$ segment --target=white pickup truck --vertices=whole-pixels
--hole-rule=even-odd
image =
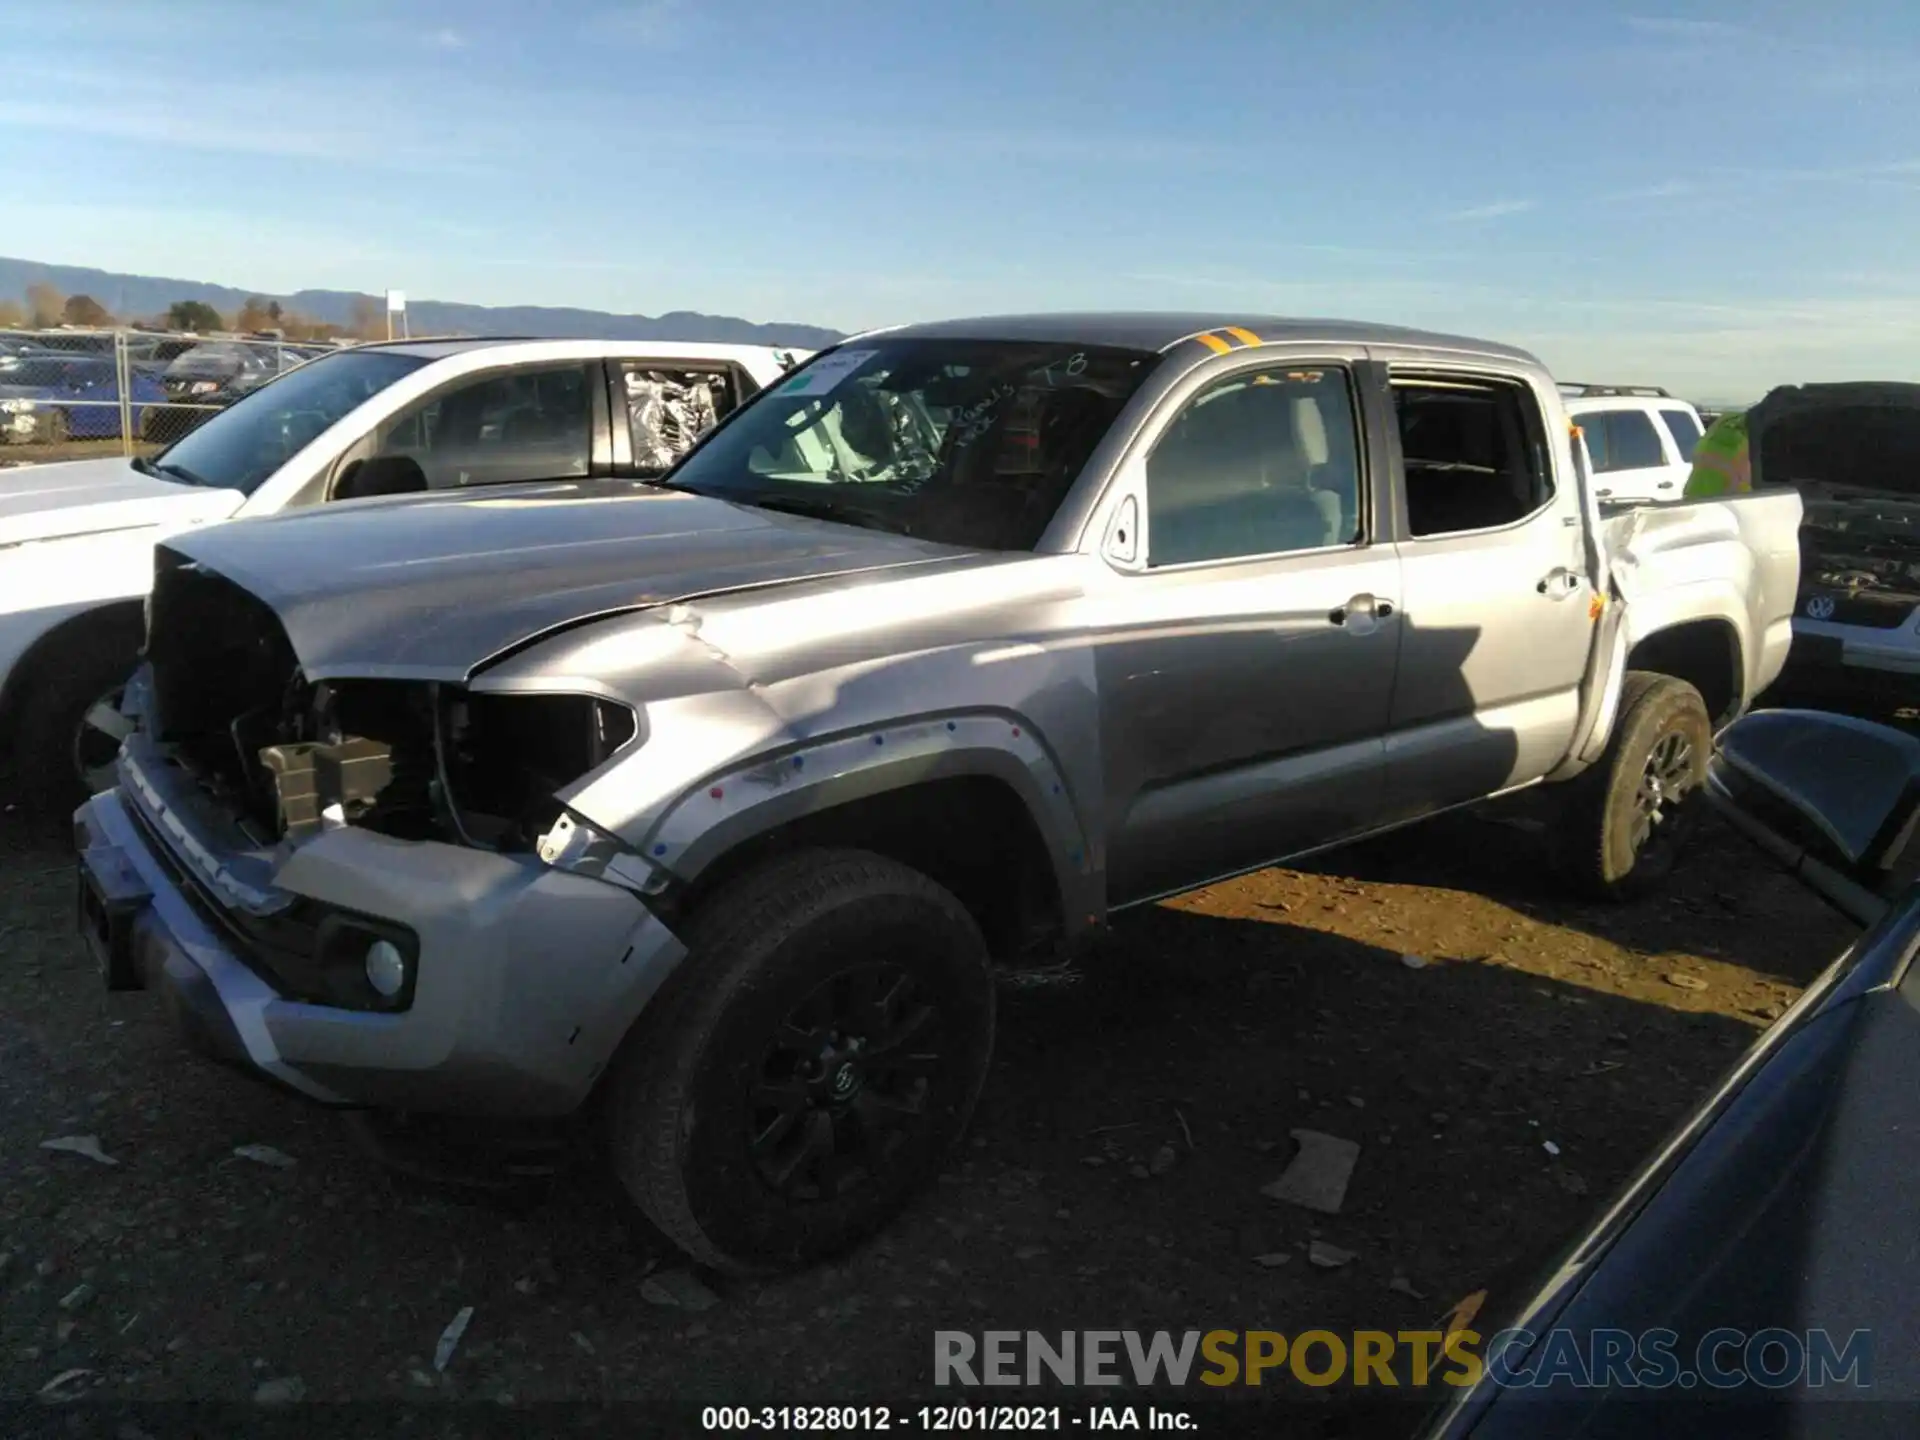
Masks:
[[[139,651],[155,541],[192,527],[345,499],[520,481],[643,478],[665,472],[703,430],[804,358],[805,352],[741,345],[646,342],[461,339],[367,345],[320,358],[266,384],[153,458],[107,458],[31,466],[0,473],[0,747],[18,791],[38,808],[55,810],[111,783],[111,763],[126,732],[117,699]]]

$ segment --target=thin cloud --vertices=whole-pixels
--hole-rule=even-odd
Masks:
[[[633,2],[599,13],[589,27],[603,35],[646,47],[670,46],[681,38],[683,27],[682,23],[687,7],[684,0],[631,0]]]
[[[469,42],[461,32],[449,27],[439,29],[427,37],[429,44],[435,48],[447,50],[457,50],[467,48]]]
[[[1726,39],[1751,33],[1744,27],[1727,21],[1665,16],[1628,16],[1625,21],[1628,27],[1643,34],[1665,38],[1701,40],[1715,40]]]
[[[1672,180],[1648,186],[1632,188],[1610,193],[1602,197],[1605,201],[1620,202],[1677,198],[1698,193],[1699,187],[1691,182]]]
[[[1458,221],[1475,221],[1493,219],[1524,213],[1536,209],[1538,201],[1530,199],[1505,199],[1448,213],[1446,219]]]

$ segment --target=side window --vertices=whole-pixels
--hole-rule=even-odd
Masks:
[[[635,468],[642,474],[660,474],[671,468],[702,434],[733,409],[738,400],[731,377],[726,372],[693,372],[636,361],[622,361],[621,376]]]
[[[1610,470],[1628,470],[1659,467],[1666,464],[1665,454],[1651,417],[1641,410],[1621,410],[1608,413]]]
[[[1576,422],[1582,431],[1593,473],[1602,474],[1613,468],[1608,447],[1608,435],[1605,412],[1592,412],[1576,417]]]
[[[1148,563],[1153,566],[1234,559],[1353,543],[1360,538],[1359,445],[1349,376],[1343,368],[1275,368],[1227,377],[1197,395],[1160,437],[1147,461]]]
[[[579,478],[588,475],[591,441],[591,368],[578,364],[490,373],[440,392],[396,416],[382,431],[375,453],[379,457],[405,457],[419,464],[430,490],[534,480]]]
[[[1409,526],[1413,535],[1422,538],[1493,528],[1517,522],[1545,507],[1554,492],[1538,407],[1527,388],[1505,380],[1438,379],[1396,380],[1394,389],[1402,449]],[[1593,415],[1580,420],[1591,438]]]
[[[1702,433],[1692,414],[1683,410],[1661,410],[1660,415],[1671,437],[1682,462],[1690,463]]]

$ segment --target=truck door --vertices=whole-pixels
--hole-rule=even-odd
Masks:
[[[1594,623],[1580,496],[1561,449],[1567,438],[1549,435],[1538,393],[1522,378],[1463,370],[1393,366],[1386,377],[1397,427],[1396,475],[1401,525],[1402,634],[1387,742],[1386,779],[1391,818],[1404,820],[1540,778],[1563,757],[1575,728]]]
[[[1398,638],[1398,560],[1366,508],[1376,487],[1365,477],[1370,450],[1360,440],[1353,359],[1250,359],[1244,365],[1212,371],[1173,401],[1146,445],[1142,507],[1127,547],[1145,546],[1136,569],[1114,576],[1094,600],[1111,901],[1117,905],[1152,898],[1359,832],[1376,823],[1382,800],[1382,755]]]

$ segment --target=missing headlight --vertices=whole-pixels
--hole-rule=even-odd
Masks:
[[[600,766],[638,735],[638,718],[630,708],[588,695],[510,695],[457,693],[446,698],[443,716],[444,784],[449,815],[469,842],[519,850],[532,849],[562,812],[555,794]]]

